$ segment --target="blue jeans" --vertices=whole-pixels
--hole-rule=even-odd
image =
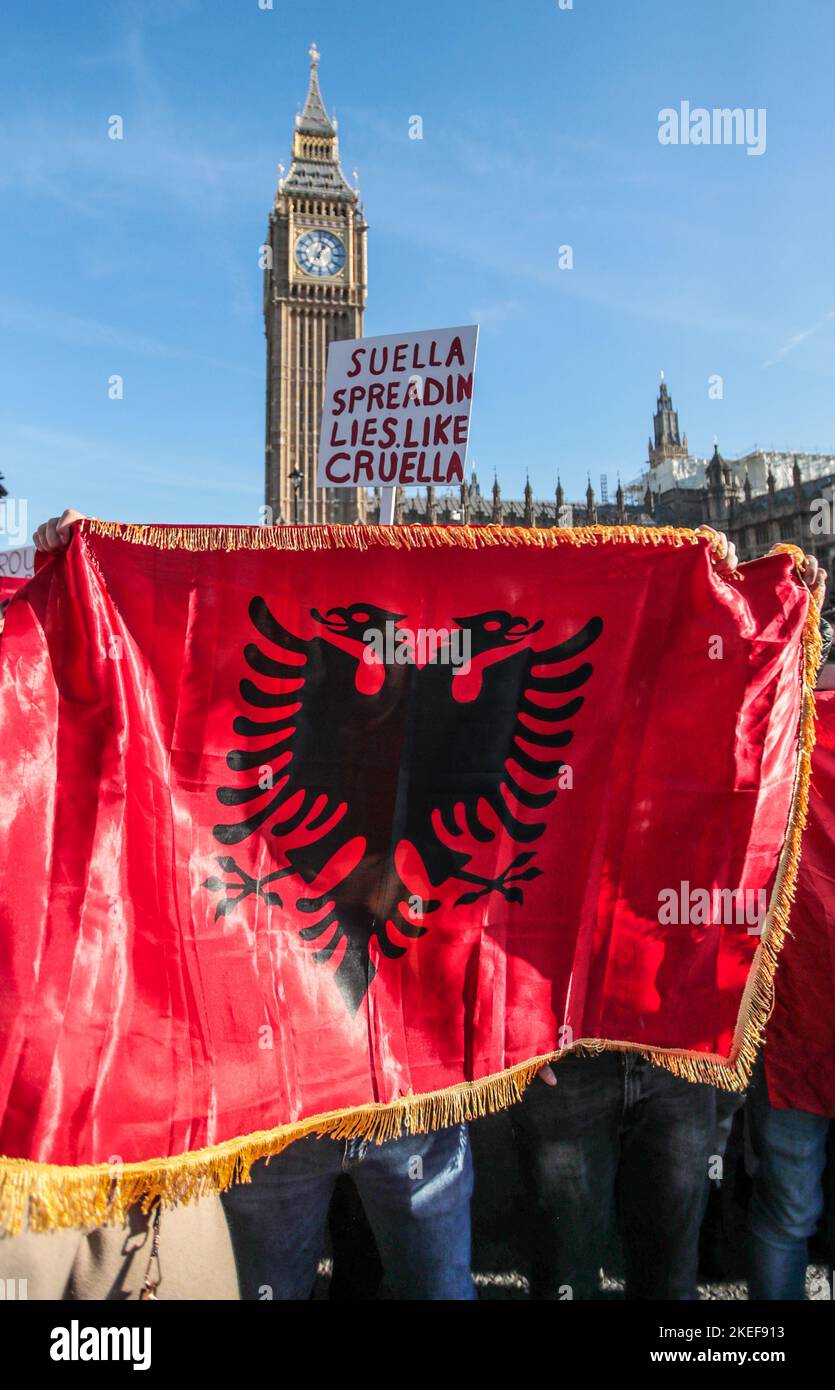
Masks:
[[[395,1299],[470,1300],[476,1297],[470,1269],[470,1201],[473,1183],[471,1150],[465,1124],[424,1135],[406,1135],[379,1145],[363,1140],[340,1141],[310,1136],[295,1142],[279,1155],[253,1165],[250,1183],[239,1183],[222,1195],[243,1299],[304,1300],[311,1295],[322,1250],[330,1201],[339,1173],[349,1173],[356,1186],[376,1239],[383,1267],[385,1292]]]
[[[773,1108],[769,1100],[763,1063],[760,1057],[751,1089],[747,1109],[750,1142],[757,1161],[749,1217],[750,1258],[749,1299],[803,1301],[808,1257],[808,1240],[815,1230],[824,1208],[823,1176],[830,1119],[804,1111]]]
[[[592,1299],[600,1296],[599,1276],[612,1217],[617,1214],[624,1252],[627,1299],[695,1300],[697,1296],[698,1237],[708,1191],[709,1164],[716,1150],[716,1092],[711,1086],[684,1081],[633,1053],[607,1051],[596,1057],[569,1056],[555,1065],[556,1088],[534,1080],[512,1113],[523,1173],[528,1188],[532,1221],[531,1297],[537,1299]]]

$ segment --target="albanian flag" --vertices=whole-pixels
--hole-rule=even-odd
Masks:
[[[0,575],[0,631],[9,604],[27,581],[26,577]]]
[[[102,1223],[138,1200],[175,1202],[246,1176],[252,1162],[311,1132],[380,1138],[450,1123],[517,1100],[541,1064],[570,1049],[635,1048],[682,1077],[737,1089],[744,1084],[771,1000],[773,971],[792,890],[807,792],[818,621],[788,553],[754,562],[729,581],[714,573],[703,537],[666,529],[541,530],[455,527],[142,527],[86,520],[12,605],[0,653],[0,753],[4,832],[0,847],[0,1220],[8,1228]]]

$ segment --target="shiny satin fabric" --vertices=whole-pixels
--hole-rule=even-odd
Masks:
[[[24,577],[0,575],[0,623],[4,618],[10,601],[22,588],[27,581]]]
[[[790,926],[791,935],[784,945],[775,982],[775,1008],[767,1029],[764,1053],[769,1098],[775,1107],[796,1109],[835,1118],[835,691],[819,691],[815,696],[817,719],[807,823]]]
[[[369,527],[362,548],[313,539],[302,548],[178,549],[173,527],[163,545],[123,539],[81,527],[65,552],[47,560],[10,612],[0,654],[0,1154],[66,1166],[156,1160],[327,1115],[465,1087],[580,1042],[601,1042],[732,1067],[751,1019],[757,936],[749,921],[699,922],[692,891],[743,890],[754,905],[772,892],[792,806],[801,700],[802,635],[808,600],[786,554],[749,564],[734,582],[716,576],[703,539],[571,532],[536,545],[499,536],[474,545],[378,541]],[[464,631],[472,644],[468,672],[419,657],[419,633]],[[390,622],[412,642],[413,663],[367,654],[366,632]],[[674,896],[683,921],[659,920]]]

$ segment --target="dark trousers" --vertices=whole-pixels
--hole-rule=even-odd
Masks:
[[[799,1110],[779,1109],[770,1104],[763,1059],[760,1055],[750,1093],[748,1108],[749,1137],[756,1163],[751,1204],[749,1210],[750,1248],[749,1296],[750,1300],[797,1301],[804,1300],[810,1238],[815,1232],[825,1206],[824,1179],[830,1118]]]
[[[627,1298],[687,1301],[697,1298],[698,1237],[706,1199],[711,1159],[716,1159],[716,1092],[712,1086],[689,1083],[631,1053],[606,1052],[594,1057],[569,1056],[555,1065],[556,1088],[535,1079],[512,1115],[532,1215],[532,1297],[542,1299],[589,1299],[599,1296],[599,1276],[613,1215],[617,1216],[623,1244]]]
[[[349,1173],[357,1188],[378,1245],[388,1296],[403,1300],[474,1300],[476,1296],[471,1274],[470,1200],[472,1191],[472,1160],[467,1127],[463,1124],[422,1135],[405,1135],[380,1144],[358,1139],[345,1141],[307,1136],[268,1161],[254,1163],[250,1182],[235,1185],[222,1195],[243,1300],[304,1300],[311,1294],[324,1241],[329,1207],[339,1174]]]

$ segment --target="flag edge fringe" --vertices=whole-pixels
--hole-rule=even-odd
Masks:
[[[637,543],[653,546],[695,544],[705,537],[693,529],[677,527],[603,526],[541,528],[495,524],[479,526],[461,525],[438,526],[425,524],[387,526],[372,524],[251,526],[124,523],[84,517],[79,524],[82,533],[165,550],[189,550],[198,552],[254,550],[299,551],[342,549],[365,550],[373,547],[419,549],[456,548],[477,549],[506,545],[542,549],[555,548],[562,544]]]
[[[636,1044],[585,1038],[558,1052],[547,1053],[489,1076],[452,1085],[439,1090],[323,1114],[165,1158],[126,1163],[68,1166],[0,1156],[0,1231],[12,1236],[25,1229],[36,1232],[67,1228],[90,1229],[124,1222],[131,1208],[138,1205],[145,1214],[159,1203],[163,1208],[188,1204],[210,1194],[222,1192],[238,1181],[248,1181],[252,1164],[262,1158],[275,1157],[296,1140],[313,1135],[343,1141],[357,1139],[380,1143],[407,1134],[417,1134],[484,1117],[517,1103],[542,1067],[571,1055],[597,1055],[605,1051],[634,1051],[670,1067],[671,1061],[687,1065],[697,1061],[715,1067],[723,1065],[721,1057],[682,1053],[656,1053]]]

